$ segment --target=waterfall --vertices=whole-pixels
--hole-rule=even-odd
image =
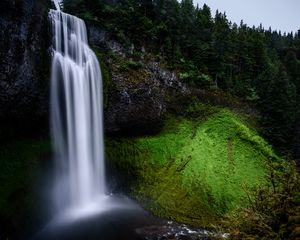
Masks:
[[[55,190],[56,201],[59,210],[69,207],[79,209],[94,203],[98,199],[105,196],[104,148],[103,137],[102,82],[101,72],[97,58],[93,51],[88,46],[86,27],[84,21],[74,16],[65,13],[60,10],[61,4],[59,0],[53,0],[57,10],[50,10],[49,15],[52,23],[53,35],[53,54],[51,76],[51,125],[52,139],[57,166],[58,170],[56,179]]]

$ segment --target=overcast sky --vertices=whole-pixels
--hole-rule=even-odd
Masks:
[[[211,8],[213,17],[217,8],[222,12],[226,12],[227,17],[230,21],[235,22],[239,24],[241,19],[249,26],[253,25],[258,26],[261,22],[265,29],[267,29],[271,26],[273,30],[281,30],[283,34],[283,32],[296,32],[300,27],[300,0],[194,0],[194,4],[198,3],[201,8],[205,2]]]

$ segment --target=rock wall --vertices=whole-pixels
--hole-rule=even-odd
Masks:
[[[129,135],[152,134],[157,132],[162,128],[164,116],[168,108],[168,103],[171,97],[177,94],[184,96],[188,96],[190,92],[182,82],[178,78],[175,73],[163,68],[160,63],[148,58],[141,56],[137,59],[133,57],[132,49],[128,51],[123,48],[122,45],[112,39],[107,32],[92,24],[88,24],[90,45],[93,48],[106,53],[105,62],[109,69],[110,75],[110,86],[108,94],[108,105],[105,111],[105,129],[108,134],[124,134]]]
[[[42,126],[47,126],[48,99],[47,94],[48,90],[49,70],[49,57],[48,50],[49,46],[48,21],[47,17],[48,5],[48,0],[2,0],[0,3],[0,119],[1,125],[0,136],[15,135],[11,132],[28,133],[32,134],[37,131]]]

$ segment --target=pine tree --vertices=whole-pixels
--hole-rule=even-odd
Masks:
[[[268,80],[269,84],[270,83],[268,88],[264,94],[264,97],[260,104],[260,107],[263,115],[262,118],[262,122],[266,136],[268,137],[274,145],[283,149],[290,149],[292,148],[290,140],[290,136],[292,136],[293,129],[295,125],[296,115],[296,88],[294,84],[290,82],[290,81],[284,67],[279,63],[278,68],[272,68],[277,72],[269,72],[269,77],[273,78]]]

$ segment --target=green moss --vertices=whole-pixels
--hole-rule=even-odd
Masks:
[[[92,49],[95,53],[97,57],[100,64],[102,76],[102,81],[103,87],[102,85],[103,91],[103,103],[105,108],[109,107],[108,106],[109,100],[108,100],[110,88],[111,82],[111,77],[110,72],[105,60],[106,58],[106,53],[102,52],[97,48]]]
[[[143,67],[141,66],[143,66],[141,62],[135,61],[128,61],[127,64],[128,68],[133,70],[137,70],[141,68]]]
[[[156,214],[189,223],[205,225],[216,221],[218,217],[246,204],[244,188],[253,188],[266,183],[266,162],[270,159],[277,158],[272,149],[256,132],[246,126],[243,119],[228,110],[207,108],[207,120],[170,118],[166,122],[165,128],[159,135],[124,139],[107,139],[107,157],[118,167],[124,169],[136,179],[131,189],[133,194],[150,208]]]
[[[49,157],[50,153],[50,143],[46,140],[33,140],[31,141],[21,141],[14,143],[3,145],[0,148],[0,216],[5,216],[9,217],[16,216],[20,216],[28,208],[33,204],[32,199],[33,186],[39,165],[40,167],[41,160]]]

